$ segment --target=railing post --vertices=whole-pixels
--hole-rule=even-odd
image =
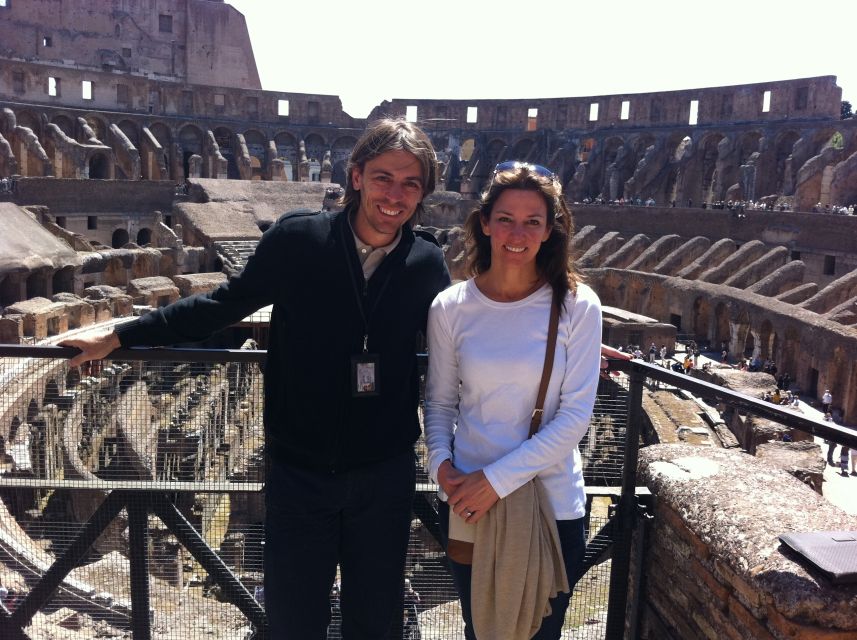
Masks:
[[[629,399],[623,469],[622,491],[616,514],[617,521],[616,536],[613,543],[606,634],[607,640],[622,640],[625,635],[633,531],[637,520],[636,476],[642,420],[642,395],[645,372],[632,365],[629,374]]]
[[[150,599],[150,589],[148,559],[148,494],[142,492],[135,494],[127,494],[126,502],[128,511],[129,533],[130,574],[131,590],[132,628],[134,640],[151,640]]]

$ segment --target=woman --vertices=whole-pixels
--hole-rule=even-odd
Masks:
[[[439,294],[430,309],[428,326],[429,368],[426,397],[426,436],[429,453],[429,471],[442,490],[441,523],[445,526],[449,507],[470,524],[479,523],[497,502],[538,475],[556,519],[564,565],[572,588],[583,562],[585,498],[581,461],[577,446],[587,430],[594,403],[600,367],[601,312],[599,300],[570,264],[568,244],[573,225],[557,179],[544,167],[509,161],[498,165],[479,208],[467,220],[469,270],[474,277]],[[544,363],[551,302],[558,302],[561,314],[555,353],[541,427],[530,440],[527,434]],[[474,640],[470,593],[471,566],[450,562],[461,600],[466,639]],[[550,601],[552,614],[543,621],[534,638],[559,638],[570,595],[562,592]]]

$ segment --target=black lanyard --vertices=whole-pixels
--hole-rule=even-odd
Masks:
[[[392,277],[392,270],[388,269],[388,272],[371,307],[367,312],[365,306],[368,290],[368,283],[361,269],[360,276],[362,284],[362,295],[356,279],[356,275],[353,268],[353,262],[349,254],[347,241],[355,242],[353,238],[348,238],[345,230],[346,226],[350,227],[346,218],[346,224],[341,226],[342,244],[345,253],[345,257],[351,277],[350,279],[353,291],[363,324],[363,353],[368,353],[369,323]],[[385,260],[389,257],[389,253],[385,258]]]

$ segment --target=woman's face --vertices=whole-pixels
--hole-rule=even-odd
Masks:
[[[490,238],[492,266],[498,262],[512,265],[521,265],[534,264],[541,245],[550,236],[550,230],[547,225],[548,210],[546,201],[539,192],[522,189],[506,189],[496,200],[487,221],[481,220],[482,232]]]

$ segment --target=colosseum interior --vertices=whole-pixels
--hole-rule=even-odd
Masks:
[[[514,159],[548,166],[561,180],[575,216],[575,257],[605,305],[654,323],[634,334],[605,324],[604,342],[647,342],[655,324],[663,340],[725,346],[732,361],[749,356],[774,361],[810,401],[831,389],[837,422],[857,424],[857,120],[841,117],[842,92],[833,76],[662,92],[523,100],[399,99],[380,103],[365,120],[344,112],[339,96],[262,90],[244,17],[221,0],[115,1],[111,11],[93,12],[86,0],[4,1],[0,10],[0,344],[55,342],[70,331],[130,316],[216,287],[242,268],[263,231],[289,210],[331,208],[345,179],[345,162],[362,129],[377,116],[401,116],[421,123],[437,148],[442,180],[422,223],[442,243],[453,278],[464,278],[462,224],[498,161]],[[157,443],[133,442],[119,476],[195,480],[224,476],[236,464],[244,478],[261,479],[261,436],[257,433],[258,371],[235,365],[187,366],[165,382],[156,366],[117,364],[96,380],[58,369],[56,363],[35,366],[41,390],[6,385],[0,411],[3,468],[34,477],[101,478],[122,440],[123,424],[106,418],[126,401],[116,390],[148,386]],[[33,488],[23,495],[5,490],[3,519],[28,520],[34,510],[60,510],[80,520],[93,509],[89,495],[60,499]],[[166,534],[155,539],[164,555],[159,569],[165,582],[181,585],[182,564]],[[262,520],[258,499],[233,497],[231,508],[249,523]],[[200,497],[184,507],[202,523],[223,504]],[[245,556],[245,539],[232,532],[222,548]],[[754,453],[765,439],[720,436]],[[19,441],[27,425],[40,425],[39,445]],[[21,448],[40,451],[26,470],[19,461]],[[123,548],[120,540],[105,538],[101,544],[104,555]],[[85,431],[61,434],[74,415]],[[234,335],[265,341],[259,328]],[[196,429],[184,423],[194,416],[212,427]],[[211,625],[227,624],[213,612]]]

